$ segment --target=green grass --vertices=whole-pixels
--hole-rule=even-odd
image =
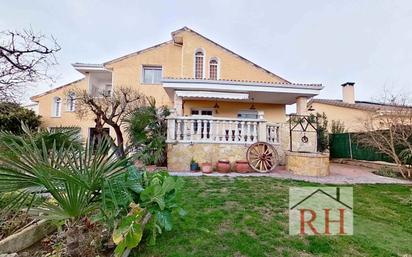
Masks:
[[[176,219],[173,231],[165,233],[159,237],[156,246],[149,246],[145,244],[134,252],[134,256],[214,256],[333,256],[400,256],[412,253],[412,187],[396,185],[362,185],[354,186],[354,236],[308,236],[304,237],[288,235],[288,186],[317,185],[310,183],[276,180],[272,178],[227,178],[205,177],[189,177],[184,179],[186,183],[182,193],[179,197],[179,201],[189,214],[183,219]]]

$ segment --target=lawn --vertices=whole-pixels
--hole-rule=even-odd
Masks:
[[[288,235],[288,186],[317,185],[312,183],[277,180],[270,178],[228,178],[206,177],[186,177],[184,190],[179,197],[179,201],[188,213],[183,220],[176,220],[173,231],[165,233],[159,237],[156,246],[145,245],[134,252],[134,256],[257,256],[405,256],[412,254],[412,188],[407,186],[393,185],[362,185],[354,186],[354,236],[309,236],[305,237]]]

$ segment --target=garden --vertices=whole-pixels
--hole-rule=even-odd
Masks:
[[[19,252],[24,255],[39,256],[126,256],[143,241],[148,245],[155,245],[159,234],[173,230],[173,217],[183,217],[186,213],[176,201],[176,197],[182,186],[182,179],[170,176],[165,170],[148,173],[144,167],[137,168],[135,164],[136,158],[142,161],[144,165],[163,163],[165,142],[155,133],[163,133],[162,124],[156,117],[159,109],[155,107],[155,102],[141,108],[127,116],[131,120],[135,119],[133,133],[139,134],[129,136],[139,148],[136,152],[119,152],[118,147],[108,135],[103,134],[91,140],[84,140],[80,138],[77,128],[38,129],[39,122],[29,126],[22,122],[20,127],[14,122],[0,132],[0,251],[5,252]],[[28,111],[30,119],[39,120],[32,111]],[[155,137],[159,140],[156,145],[148,144],[154,142],[149,137]],[[11,108],[22,108],[6,105],[6,114]],[[5,115],[1,115],[2,120],[10,119]],[[142,127],[136,129],[137,123]]]

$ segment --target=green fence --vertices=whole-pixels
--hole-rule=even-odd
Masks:
[[[330,134],[329,139],[330,154],[331,158],[347,158],[359,160],[377,161],[381,161],[392,162],[392,159],[388,156],[382,153],[380,153],[374,149],[368,148],[361,145],[356,142],[356,138],[357,134],[355,133],[340,133],[338,134]]]

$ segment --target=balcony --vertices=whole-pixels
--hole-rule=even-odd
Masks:
[[[184,117],[172,117],[174,116],[168,118],[168,130],[167,143],[187,143],[191,144],[196,143],[236,144],[251,144],[260,141],[267,142],[276,145],[280,144],[280,123],[269,123],[263,119],[246,119],[207,117],[198,117],[194,116]]]

